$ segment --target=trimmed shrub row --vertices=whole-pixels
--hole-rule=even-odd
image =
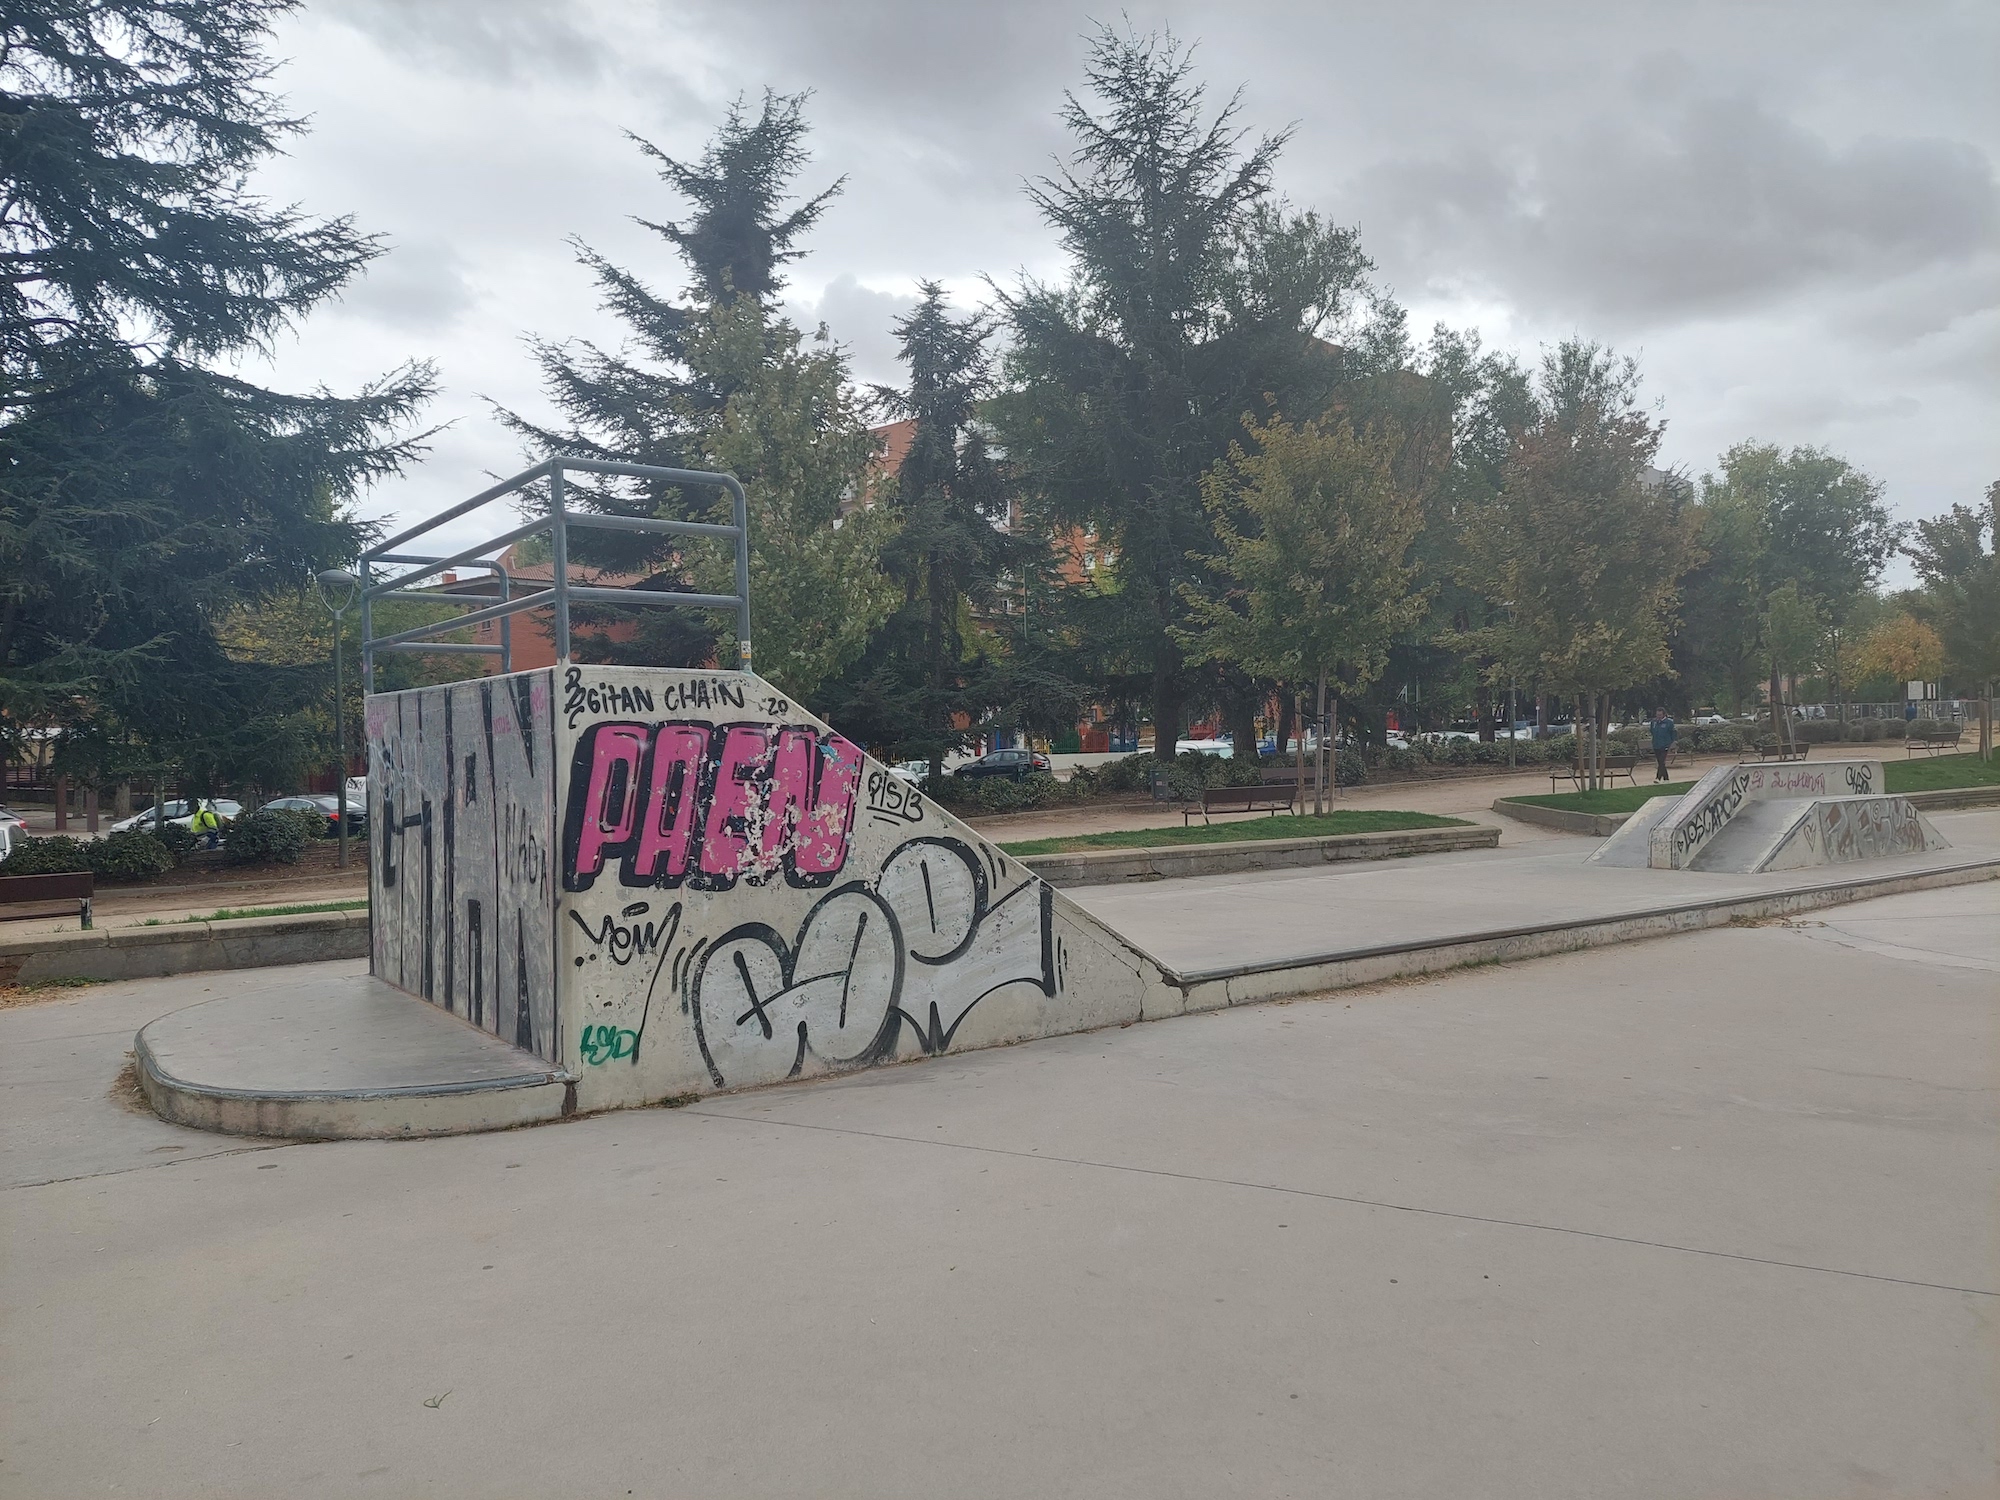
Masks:
[[[153,879],[179,865],[200,841],[186,828],[168,823],[158,830],[147,828],[113,833],[101,839],[79,839],[66,835],[22,838],[0,867],[0,876],[90,872],[106,883]],[[241,865],[263,863],[295,864],[326,821],[318,815],[292,810],[264,810],[238,818],[228,826],[223,849],[228,862]]]

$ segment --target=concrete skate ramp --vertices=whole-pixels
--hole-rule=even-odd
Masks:
[[[1715,767],[1679,797],[1656,797],[1625,822],[1590,858],[1590,862],[1628,868],[1689,869],[1730,868],[1742,872],[1755,866],[1704,864],[1702,852],[1740,817],[1755,815],[1764,826],[1770,818],[1757,810],[1769,802],[1879,795],[1884,791],[1884,771],[1879,760],[1835,760],[1811,764],[1736,763]]]
[[[1756,872],[1803,869],[1950,848],[1940,832],[1905,798],[1892,795],[1817,799],[1803,804],[1779,801],[1762,805],[1751,818],[1740,819],[1705,851],[1699,868]],[[1793,811],[1789,822],[1773,816],[1758,828],[1759,814]]]
[[[1157,964],[760,678],[738,673],[571,666],[369,698],[372,972],[577,1075],[580,1110],[643,1103],[1122,1023],[1185,1007]]]

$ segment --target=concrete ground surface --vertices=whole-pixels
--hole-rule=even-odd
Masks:
[[[491,1136],[290,1146],[201,1134],[133,1113],[108,1093],[137,1024],[227,986],[286,986],[284,970],[120,984],[1,1012],[0,1496],[261,1496],[1492,1497],[1988,1496],[1995,1493],[2000,1221],[1995,1209],[2000,883],[1865,902],[1792,924],[1717,931],[1412,983],[1027,1044],[856,1076]]]
[[[1400,860],[1083,888],[1063,893],[1178,972],[1195,973],[1241,964],[1271,963],[1386,944],[1442,940],[1485,931],[1666,908],[1712,899],[1783,890],[2000,857],[2000,808],[1933,815],[1952,849],[1780,873],[1729,875],[1702,872],[1612,868],[1585,863],[1598,840],[1562,834],[1507,843],[1493,850],[1418,856]]]

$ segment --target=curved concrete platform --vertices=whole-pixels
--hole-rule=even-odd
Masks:
[[[200,1129],[239,1134],[307,1139],[427,1137],[499,1129],[553,1120],[575,1111],[573,1076],[385,983],[363,975],[324,975],[302,967],[296,988],[210,1000],[159,1018],[137,1033],[136,1055],[140,1084],[153,1110],[169,1121]]]

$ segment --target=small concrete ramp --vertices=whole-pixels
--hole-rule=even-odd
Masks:
[[[1680,797],[1658,797],[1632,816],[1588,860],[1613,867],[1669,869],[1741,874],[1807,868],[1949,848],[1949,844],[1906,798],[1884,794],[1883,764],[1876,761],[1827,761],[1808,767],[1797,763],[1775,766],[1741,763],[1714,768]]]

